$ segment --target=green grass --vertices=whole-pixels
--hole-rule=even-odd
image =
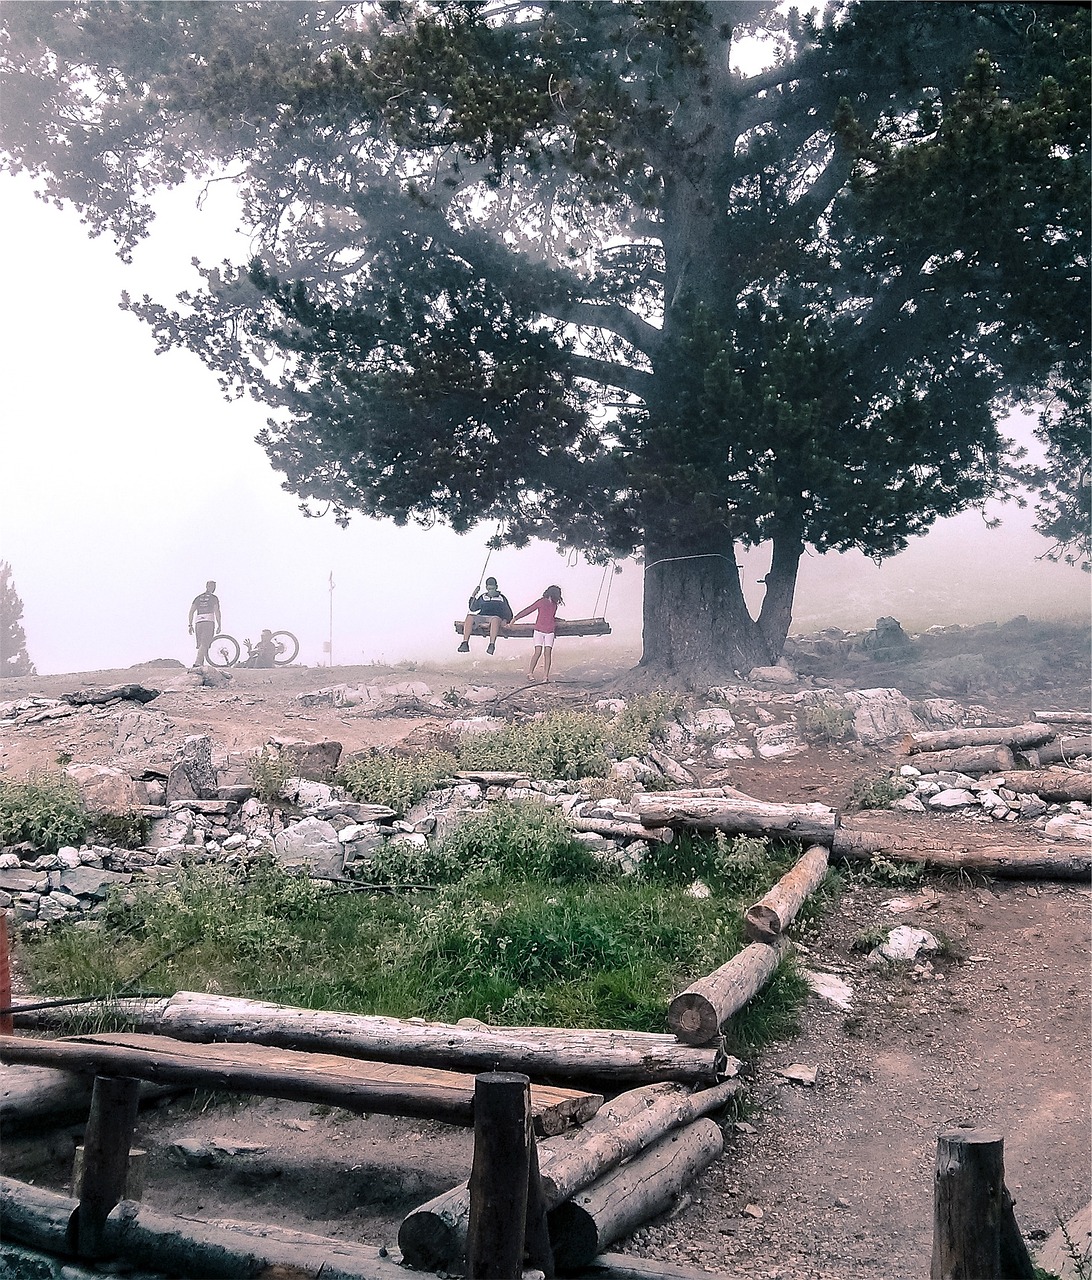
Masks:
[[[439,785],[440,780],[451,775],[459,766],[454,755],[440,751],[426,751],[408,755],[376,748],[352,756],[342,765],[337,780],[357,802],[385,805],[402,814]]]
[[[89,828],[89,819],[77,786],[62,774],[39,773],[23,781],[0,781],[0,845],[11,845],[27,841],[45,853],[53,853],[63,846],[80,844]]]
[[[788,846],[769,851],[759,840],[684,840],[675,851],[658,845],[641,875],[625,877],[592,856],[550,807],[533,803],[498,805],[465,821],[435,852],[388,845],[363,872],[367,879],[393,884],[429,884],[427,892],[383,894],[332,890],[266,861],[230,866],[203,864],[176,868],[170,883],[133,886],[113,896],[90,928],[60,924],[22,941],[22,959],[33,989],[44,994],[85,995],[206,990],[324,1009],[449,1020],[470,1016],[497,1023],[599,1026],[664,1031],[667,1003],[680,989],[727,961],[743,947],[741,909],[770,887],[796,855]],[[754,1046],[787,1031],[804,991],[790,964],[736,1020],[731,1036],[739,1045]],[[692,899],[683,888],[699,877],[714,891],[709,898]]]

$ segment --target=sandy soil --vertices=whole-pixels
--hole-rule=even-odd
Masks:
[[[854,990],[849,1010],[812,997],[803,1012],[800,1032],[748,1064],[748,1110],[741,1122],[727,1120],[725,1154],[672,1214],[618,1243],[617,1249],[755,1280],[908,1280],[927,1274],[932,1222],[932,1175],[937,1133],[953,1126],[993,1126],[1005,1136],[1007,1178],[1025,1234],[1043,1236],[1088,1201],[1090,1148],[1090,899],[1088,885],[969,881],[949,877],[930,880],[927,895],[850,882],[840,904],[801,945],[809,966],[838,973]],[[142,1114],[138,1141],[150,1154],[145,1200],[163,1210],[203,1216],[248,1218],[343,1237],[393,1244],[404,1213],[468,1175],[470,1135],[446,1126],[373,1117],[285,1102],[204,1096],[171,1101]],[[207,731],[232,751],[254,751],[273,734],[341,740],[348,751],[368,744],[423,744],[444,718],[299,708],[295,694],[327,684],[386,679],[425,680],[437,693],[470,680],[531,708],[603,697],[618,667],[595,658],[570,665],[554,688],[524,690],[517,661],[390,672],[372,668],[234,673],[227,688],[163,696],[155,705],[188,731]],[[733,784],[761,798],[844,804],[857,779],[877,776],[892,758],[887,751],[844,748],[813,750],[789,760],[733,766]],[[71,720],[8,733],[0,740],[0,766],[12,777],[76,750],[79,759],[110,759],[109,731],[104,717],[100,742],[86,726],[75,739]],[[947,952],[923,973],[877,971],[853,945],[865,931],[900,923],[918,924],[947,940]],[[5,1171],[60,1189],[68,1179],[73,1130],[46,1141],[8,1140],[4,1152]],[[1070,669],[1056,686],[1009,689],[989,708],[996,714],[1022,720],[1037,706],[1085,706],[1082,671]],[[133,680],[152,683],[165,673],[147,669],[0,682],[0,700]],[[927,835],[997,843],[996,829],[948,816],[916,819]],[[182,1137],[220,1144],[211,1167],[188,1167],[171,1148]],[[819,1067],[815,1088],[786,1083],[776,1070],[793,1062]],[[1009,826],[1003,833],[1011,842],[1036,842],[1036,834]]]

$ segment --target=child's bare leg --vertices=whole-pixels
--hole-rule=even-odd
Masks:
[[[535,671],[540,657],[543,651],[542,646],[535,646],[528,673],[528,679],[533,681]]]
[[[544,682],[548,682],[550,675],[552,655],[552,647],[544,647],[543,651],[544,673]]]

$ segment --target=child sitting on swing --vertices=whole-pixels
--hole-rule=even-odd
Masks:
[[[528,673],[528,679],[534,681],[537,664],[542,656],[544,673],[543,682],[549,682],[552,652],[555,636],[557,619],[556,615],[557,609],[563,602],[562,590],[554,584],[546,589],[541,598],[515,615],[514,622],[537,609],[537,615],[534,624],[533,642],[535,646]]]
[[[489,618],[489,641],[486,652],[492,655],[495,651],[495,642],[501,626],[512,620],[512,610],[506,597],[499,592],[497,580],[492,577],[485,579],[485,592],[480,594],[476,589],[469,599],[469,611],[464,620],[462,641],[457,652],[469,652],[469,642],[475,622],[479,618]]]

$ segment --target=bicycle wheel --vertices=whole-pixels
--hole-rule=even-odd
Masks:
[[[283,666],[291,664],[297,656],[299,651],[299,641],[293,634],[287,631],[278,631],[273,633],[272,638],[278,649],[277,655],[274,659],[274,666]]]
[[[240,653],[240,645],[234,637],[226,634],[218,634],[209,645],[208,658],[210,665],[219,668],[226,668],[233,667],[238,662]]]

